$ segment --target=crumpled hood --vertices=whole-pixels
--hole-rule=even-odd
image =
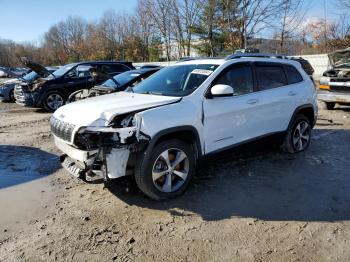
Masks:
[[[40,77],[45,77],[51,74],[52,73],[48,70],[42,65],[29,60],[24,60],[24,62],[25,66],[29,68],[33,71],[37,73]]]
[[[346,48],[346,49],[336,51],[332,53],[328,54],[329,60],[330,60],[330,64],[334,67],[341,66],[341,65],[346,63],[350,63],[350,48]]]
[[[150,108],[180,101],[181,97],[173,97],[157,95],[142,94],[127,92],[119,92],[86,99],[71,103],[61,107],[54,112],[54,117],[68,123],[73,124],[78,127],[87,126],[100,126],[105,125],[111,121],[115,116],[131,112]]]

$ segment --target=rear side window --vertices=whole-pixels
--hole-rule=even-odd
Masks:
[[[301,75],[300,74],[297,69],[290,65],[286,65],[285,68],[288,81],[288,84],[293,84],[298,83],[303,81],[303,79]]]
[[[129,68],[122,64],[114,64],[110,66],[111,68],[111,73],[118,73],[127,71],[131,70]]]
[[[104,65],[100,65],[101,69],[105,72],[109,74],[113,74],[120,73],[127,71],[129,71],[129,68],[121,64],[102,64]]]
[[[266,90],[275,88],[287,85],[287,82],[285,74],[282,66],[278,65],[256,65],[256,72],[258,85],[258,89],[261,90]]]

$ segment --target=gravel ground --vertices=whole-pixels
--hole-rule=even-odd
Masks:
[[[296,155],[284,154],[274,148],[260,149],[254,152],[223,156],[209,163],[199,171],[187,193],[179,198],[165,202],[155,202],[142,195],[136,188],[133,182],[124,178],[107,185],[97,183],[88,184],[73,178],[58,166],[58,152],[53,143],[49,130],[49,114],[39,110],[27,109],[11,103],[0,103],[0,261],[40,261],[44,260],[107,261],[249,261],[350,261],[350,242],[350,109],[338,108],[333,111],[321,111],[309,150]]]

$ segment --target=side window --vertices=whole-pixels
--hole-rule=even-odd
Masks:
[[[261,65],[257,64],[255,68],[256,68],[256,72],[258,85],[258,89],[261,90],[266,90],[275,88],[287,85],[287,83],[284,71],[282,66],[278,65]]]
[[[129,68],[122,64],[114,64],[109,66],[111,68],[109,73],[119,73],[131,70]]]
[[[91,66],[83,65],[79,65],[70,71],[67,75],[70,78],[78,78],[89,77],[90,75],[89,68],[90,70]]]
[[[253,74],[252,71],[251,67],[248,65],[237,65],[239,66],[234,66],[230,68],[216,79],[213,84],[223,84],[228,85],[232,87],[234,91],[234,96],[237,95],[241,95],[253,92],[254,88]]]
[[[293,67],[295,66],[287,65],[286,64],[285,68],[288,81],[288,84],[293,84],[298,83],[303,81],[303,79],[298,70]]]

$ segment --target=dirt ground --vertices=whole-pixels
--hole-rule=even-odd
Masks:
[[[11,103],[0,103],[0,261],[63,261],[228,261],[350,261],[350,109],[337,107],[334,111],[321,111],[309,150],[296,155],[284,154],[272,147],[254,152],[226,156],[209,163],[198,172],[186,194],[174,200],[163,202],[155,202],[143,196],[129,179],[121,179],[107,185],[99,183],[90,184],[74,179],[58,165],[58,153],[49,130],[49,114],[39,110],[27,109]]]

